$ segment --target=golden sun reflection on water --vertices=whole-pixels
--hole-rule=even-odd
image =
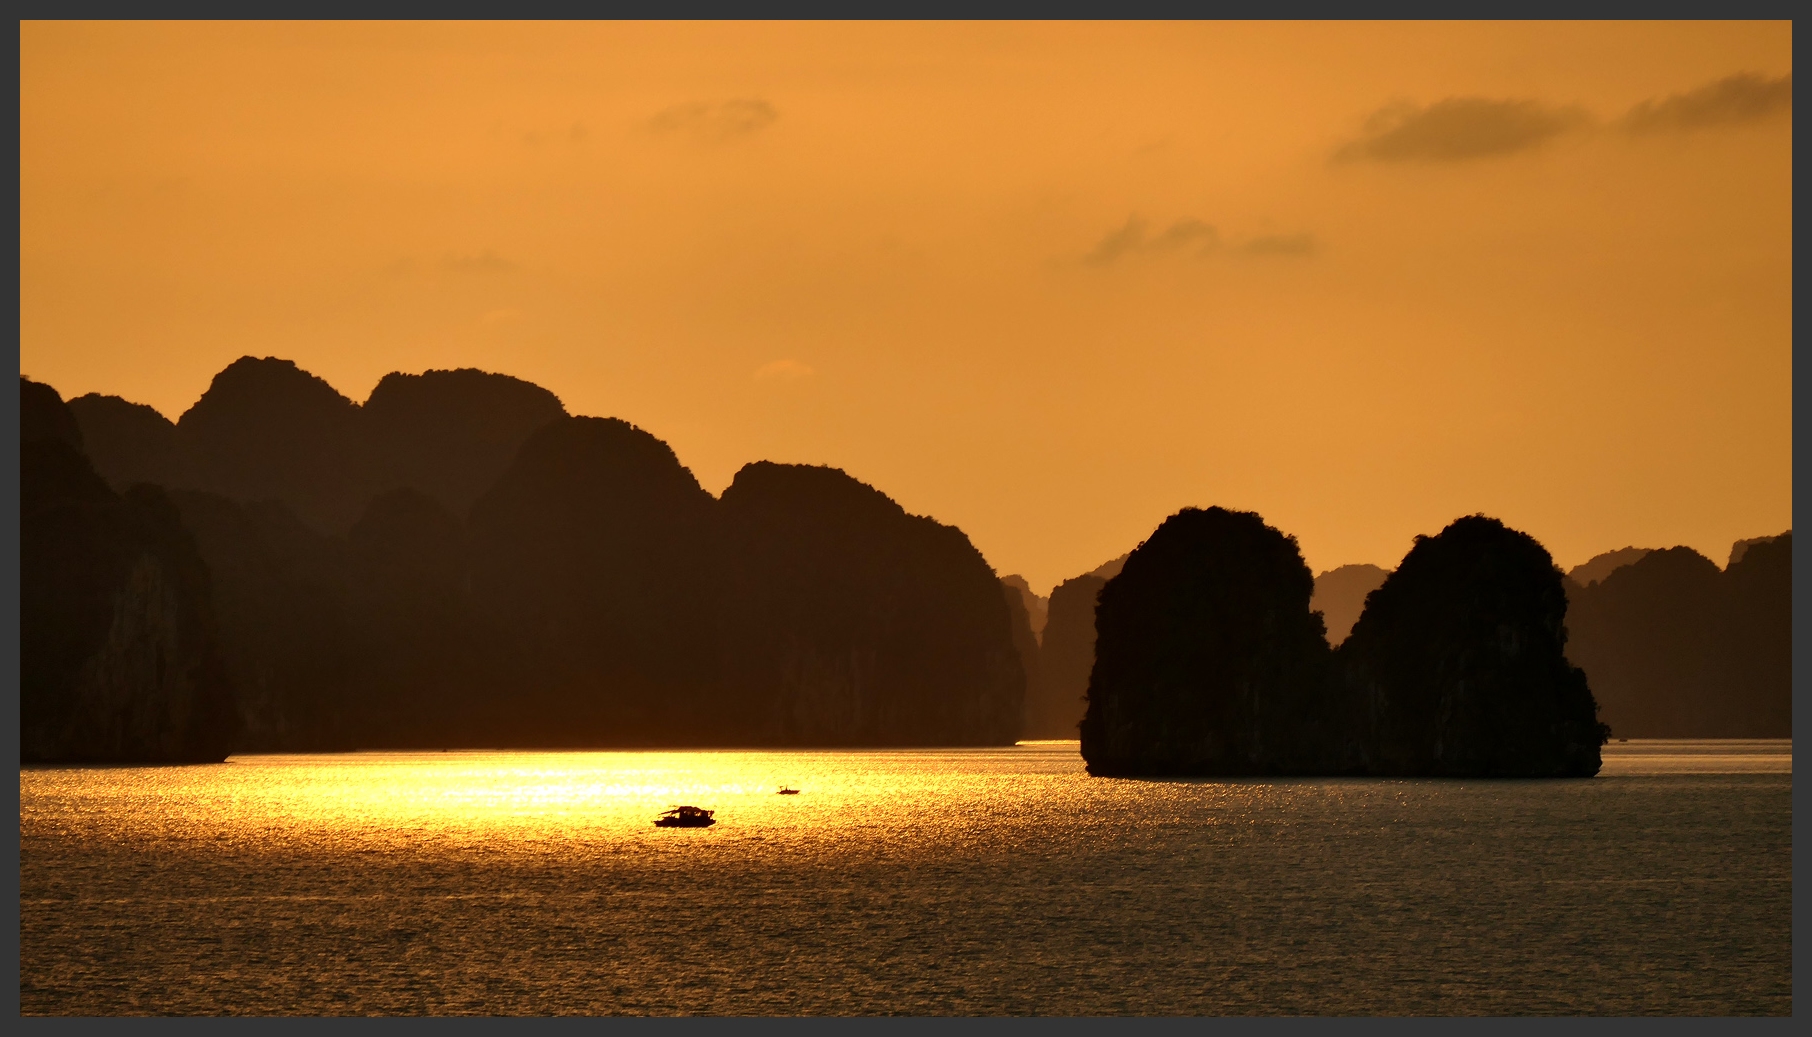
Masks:
[[[1071,742],[988,750],[834,752],[376,752],[351,754],[243,756],[206,768],[49,770],[22,772],[22,793],[37,816],[55,815],[77,828],[103,808],[114,826],[113,837],[388,841],[414,839],[483,844],[555,839],[595,842],[805,838],[832,832],[844,839],[888,832],[932,831],[990,819],[1015,809],[1000,798],[1030,779],[1080,792],[1087,785]],[[706,830],[662,830],[651,824],[658,813],[684,803],[715,811],[718,825]],[[778,795],[782,785],[800,790],[797,796]]]
[[[343,754],[239,756],[212,767],[22,770],[21,789],[27,813],[77,830],[105,816],[110,838],[206,838],[216,840],[432,841],[486,845],[547,839],[671,843],[686,838],[773,840],[932,837],[961,830],[1016,829],[1033,812],[1049,823],[1127,822],[1128,794],[1136,791],[1138,820],[1159,823],[1186,815],[1196,824],[1256,824],[1288,813],[1291,800],[1385,799],[1408,791],[1407,783],[1296,780],[1132,783],[1087,778],[1073,741],[1043,741],[996,749],[824,751],[374,752]],[[1637,741],[1606,746],[1604,777],[1700,773],[1791,773],[1791,742]],[[705,830],[658,830],[651,822],[661,812],[684,803],[715,811],[717,825]],[[797,796],[778,795],[782,785],[800,790]]]
[[[401,752],[239,757],[208,767],[21,769],[21,1003],[26,1014],[214,1013],[1257,1014],[1775,1013],[1790,1010],[1791,743],[1613,743],[1599,780],[1532,782],[1365,780],[1144,781],[1088,778],[1073,742],[963,751]],[[715,810],[718,825],[698,830],[654,828],[654,817],[679,803]]]

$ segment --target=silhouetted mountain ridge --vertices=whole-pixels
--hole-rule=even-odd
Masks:
[[[1371,564],[1350,564],[1327,571],[1315,577],[1314,591],[1310,608],[1323,614],[1329,645],[1338,646],[1347,636],[1362,612],[1369,594],[1382,584],[1389,575],[1388,571]]]
[[[244,358],[227,367],[178,423],[122,399],[89,395],[72,417],[48,387],[21,386],[56,405],[28,409],[27,420],[79,445],[85,423],[116,486],[168,479],[174,508],[211,576],[221,618],[216,668],[236,690],[237,749],[276,751],[428,746],[829,745],[1006,744],[1018,738],[1036,643],[994,573],[960,530],[906,512],[884,494],[834,469],[760,463],[745,467],[720,500],[705,491],[664,442],[618,419],[568,417],[552,393],[516,379],[469,370],[387,375],[362,407],[287,360]],[[91,494],[112,493],[90,473]]]
[[[89,394],[65,406],[51,388],[22,379],[29,587],[33,759],[80,752],[163,760],[220,746],[275,750],[447,745],[807,745],[1005,744],[1019,737],[1075,737],[1093,680],[1105,696],[1093,740],[1101,769],[1131,772],[1570,773],[1588,765],[1571,672],[1550,658],[1556,639],[1602,691],[1604,715],[1623,736],[1772,735],[1790,732],[1790,534],[1736,542],[1727,571],[1686,549],[1609,551],[1563,578],[1525,535],[1470,518],[1416,544],[1422,576],[1347,565],[1306,583],[1294,542],[1251,516],[1214,509],[1177,516],[1137,550],[1036,597],[1019,577],[997,578],[961,530],[907,513],[883,493],[835,469],[755,462],[714,499],[661,440],[620,420],[569,417],[555,395],[519,379],[469,369],[386,375],[362,406],[289,361],[243,357],[221,372],[178,423],[126,399]],[[151,702],[127,742],[99,740],[97,720],[127,701]],[[1113,599],[1120,649],[1104,671],[1095,658],[1100,602]],[[70,674],[105,654],[111,699]],[[1506,686],[1546,703],[1547,728],[1512,709]],[[1570,645],[1546,584],[1551,575],[1572,605]],[[180,659],[171,684],[144,660]],[[1481,632],[1489,627],[1522,647],[1507,655]],[[192,729],[180,701],[214,718]],[[230,688],[237,718],[217,711]]]
[[[97,468],[117,490],[142,481],[214,493],[237,500],[279,500],[307,524],[323,533],[344,533],[378,494],[403,487],[427,492],[460,517],[502,475],[529,434],[566,414],[558,398],[543,388],[512,377],[469,369],[386,374],[362,406],[288,360],[242,357],[218,374],[198,401],[173,424],[150,407],[92,393],[70,404]]]
[[[733,632],[734,687],[762,705],[763,729],[789,744],[1008,744],[1020,734],[1026,682],[1008,601],[991,568],[960,529],[907,513],[886,495],[834,468],[756,462],[739,471],[721,499],[730,582],[726,623]]]
[[[1597,555],[1586,562],[1568,571],[1568,578],[1581,587],[1602,581],[1617,570],[1635,563],[1651,552],[1651,548],[1639,548],[1631,546]]]
[[[1618,736],[1645,738],[1791,738],[1791,531],[1778,536],[1739,541],[1727,570],[1687,546],[1646,552],[1593,584],[1568,586],[1571,601],[1569,657],[1591,674],[1604,716]]]

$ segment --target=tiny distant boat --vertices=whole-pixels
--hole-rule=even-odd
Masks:
[[[799,794],[800,790],[792,788],[783,785],[777,792],[778,795],[795,795]]]
[[[662,813],[653,823],[659,827],[701,828],[715,825],[713,811],[687,805],[683,805]]]

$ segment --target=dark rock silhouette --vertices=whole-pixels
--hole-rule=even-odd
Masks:
[[[502,476],[531,432],[568,415],[556,395],[527,381],[472,369],[431,370],[419,375],[393,373],[383,377],[362,408],[363,434],[374,457],[375,484],[383,489],[412,487],[433,496],[456,515],[466,515],[474,501]]]
[[[1012,640],[1024,674],[1025,689],[1023,698],[1021,734],[1028,738],[1044,737],[1034,733],[1034,712],[1043,699],[1041,672],[1041,648],[1027,609],[1028,594],[1023,579],[1019,579],[1017,584],[1008,581],[1015,578],[1003,578],[1001,582],[1004,599],[1007,603]]]
[[[244,751],[317,751],[361,748],[354,711],[355,637],[347,611],[349,573],[333,539],[305,525],[279,501],[242,504],[220,495],[179,489],[170,493],[212,576],[224,663],[237,692],[245,729],[235,748]]]
[[[242,750],[286,751],[422,745],[969,744],[1010,743],[1019,733],[1026,670],[1037,671],[1037,646],[984,562],[958,530],[906,515],[882,495],[840,474],[786,475],[784,467],[750,468],[724,503],[706,494],[664,443],[619,421],[568,418],[554,395],[517,379],[470,370],[387,376],[362,407],[287,360],[245,358],[227,367],[175,426],[151,409],[99,394],[82,398],[78,422],[50,389],[22,383],[32,437],[82,444],[85,423],[115,486],[163,482],[208,574],[219,615],[217,666],[238,690]],[[868,604],[852,609],[840,595],[850,589]],[[780,531],[771,544],[750,530]]]
[[[1388,571],[1374,565],[1364,564],[1349,564],[1322,573],[1315,578],[1314,592],[1310,604],[1311,610],[1322,614],[1330,645],[1338,645],[1345,639],[1364,608],[1367,596],[1387,579]]]
[[[1720,572],[1716,564],[1688,547],[1650,551],[1637,562],[1618,569],[1588,587],[1570,586],[1569,658],[1590,674],[1603,717],[1619,737],[1655,737],[1658,731],[1689,732],[1703,729],[1707,707],[1724,696],[1726,688],[1720,666],[1717,624],[1720,611]]]
[[[311,527],[326,531],[344,531],[355,520],[376,488],[370,457],[362,442],[359,406],[289,360],[242,357],[215,376],[207,392],[177,421],[177,443],[191,487],[243,501],[279,500]]]
[[[1616,570],[1634,564],[1653,550],[1633,546],[1602,553],[1568,571],[1567,575],[1569,579],[1580,586],[1588,586],[1603,580]]]
[[[1188,508],[1172,516],[1126,560],[1123,570],[1102,589],[1096,611],[1096,655],[1081,732],[1082,752],[1092,775],[1223,775],[1285,773],[1320,769],[1312,736],[1326,698],[1328,652],[1321,618],[1308,609],[1314,581],[1293,539],[1268,526],[1254,513]]]
[[[400,488],[376,497],[348,535],[346,547],[351,578],[348,597],[350,625],[358,637],[353,650],[358,661],[352,685],[361,707],[355,715],[360,736],[367,744],[408,747],[508,744],[501,736],[520,722],[511,692],[521,689],[514,676],[527,670],[498,622],[484,616],[472,585],[469,540],[465,525],[438,500],[421,491]]]
[[[1020,597],[1022,607],[1026,613],[1028,625],[1035,639],[1041,639],[1048,617],[1048,609],[1049,599],[1035,594],[1023,576],[1013,574],[1002,578],[1002,583],[1013,589]]]
[[[122,492],[141,482],[167,486],[182,485],[187,481],[180,470],[176,444],[176,425],[152,407],[129,402],[119,397],[88,394],[69,401],[68,407],[80,427],[87,454],[98,473],[117,491]]]
[[[363,408],[288,360],[243,357],[218,374],[206,394],[174,425],[152,408],[109,396],[87,395],[71,403],[98,469],[117,490],[142,481],[211,492],[236,500],[278,500],[318,532],[344,533],[376,494],[399,488],[421,489],[460,517],[502,474],[530,433],[566,414],[557,397],[531,382],[470,369],[386,375]]]
[[[1720,627],[1726,638],[1733,720],[1726,729],[1739,732],[1736,737],[1791,738],[1792,701],[1792,534],[1790,530],[1775,537],[1750,541],[1746,550],[1733,551],[1733,563],[1723,572],[1725,615]]]
[[[215,644],[209,575],[165,494],[154,486],[137,487],[122,498],[111,490],[79,450],[81,439],[74,417],[50,387],[21,379],[21,590],[20,749],[22,762],[218,762],[227,756],[237,723],[232,694]]]
[[[1746,541],[1738,562],[1721,572],[1713,561],[1684,546],[1650,552],[1590,585],[1570,585],[1569,657],[1589,674],[1605,719],[1620,738],[1791,737],[1791,535]]]
[[[664,442],[623,421],[565,417],[531,435],[505,474],[472,507],[473,581],[481,609],[516,640],[526,660],[521,678],[529,688],[510,737],[551,745],[606,744],[680,744],[709,742],[721,724],[717,617],[720,562],[716,550],[714,501]]]
[[[1545,549],[1532,538],[1483,515],[1458,519],[1435,537],[1421,536],[1397,568],[1370,597],[1365,610],[1335,657],[1356,714],[1355,738],[1341,750],[1341,765],[1374,774],[1485,777],[1571,777],[1597,774],[1605,734],[1585,674],[1565,657],[1567,602],[1560,572]]]
[[[1029,738],[1076,738],[1084,711],[1090,673],[1094,663],[1096,598],[1107,579],[1090,573],[1063,582],[1052,590],[1047,623],[1040,648],[1040,683],[1038,699],[1028,699],[1026,732]]]
[[[1085,574],[1058,584],[1047,601],[1045,626],[1040,635],[1040,672],[1036,686],[1028,685],[1026,738],[1076,739],[1085,708],[1089,677],[1094,661],[1096,596],[1107,581],[1118,575],[1130,553],[1111,560]]]
[[[278,501],[245,505],[197,490],[173,493],[216,579],[224,660],[238,690],[246,727],[239,744],[250,751],[311,751],[409,747],[510,745],[510,723],[519,720],[509,677],[520,671],[502,631],[482,619],[471,592],[464,527],[438,502],[417,490],[398,490],[377,497],[345,538],[319,533],[300,521]]]
[[[1532,777],[1595,775],[1605,734],[1584,674],[1564,657],[1567,600],[1551,558],[1535,540],[1481,515],[1458,520],[1436,537],[1423,536],[1370,599],[1342,648],[1328,652],[1320,616],[1308,610],[1313,584],[1294,542],[1252,514],[1213,509],[1179,511],[1133,553],[1121,575],[1103,588],[1096,614],[1098,637],[1081,744],[1091,773],[1129,775],[1365,774],[1409,776]]]
[[[1088,575],[1093,576],[1105,581],[1111,580],[1120,573],[1130,556],[1130,552],[1107,562],[1093,570]]]
[[[1741,539],[1734,541],[1726,564],[1726,568],[1736,565],[1745,555],[1750,547],[1770,542],[1779,538],[1775,537],[1760,537],[1756,538]],[[1790,531],[1782,536],[1790,536]]]
[[[59,395],[51,386],[21,376],[21,444],[26,444],[43,441],[61,442],[78,454],[84,453],[85,445],[82,433],[75,418]]]
[[[720,501],[730,578],[725,620],[739,710],[752,710],[748,729],[765,741],[818,745],[1011,744],[1021,732],[1025,677],[1013,639],[1007,600],[992,571],[961,530],[907,513],[885,495],[836,469],[762,462],[743,467]]]

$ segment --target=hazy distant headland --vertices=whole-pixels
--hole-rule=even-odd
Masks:
[[[1627,563],[1603,570],[1594,581],[1583,585],[1574,574],[1565,583],[1570,599],[1568,656],[1588,672],[1603,715],[1617,736],[1635,738],[1791,738],[1791,609],[1792,535],[1790,530],[1776,536],[1737,541],[1725,568],[1687,547],[1652,550],[1625,549]]]
[[[1213,509],[1175,515],[1136,550],[1039,596],[1019,577],[998,578],[961,530],[907,513],[883,493],[836,469],[755,462],[713,498],[661,440],[620,420],[570,416],[554,394],[519,379],[473,370],[387,375],[362,405],[286,360],[241,358],[177,421],[118,397],[86,395],[64,403],[52,388],[22,379],[22,757],[27,760],[210,760],[233,752],[445,747],[993,745],[1082,734],[1097,773],[1516,773],[1499,749],[1548,773],[1588,773],[1586,696],[1619,736],[1788,735],[1790,534],[1739,542],[1725,571],[1688,550],[1623,549],[1563,575],[1527,536],[1469,519],[1421,542],[1395,571],[1348,565],[1311,578],[1292,542],[1254,517]],[[1550,746],[1524,731],[1529,696],[1549,702]]]

